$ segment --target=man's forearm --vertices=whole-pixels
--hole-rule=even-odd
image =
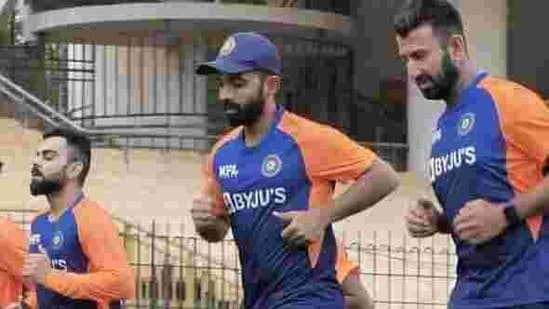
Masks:
[[[345,309],[369,309],[368,304],[363,302],[365,301],[356,296],[352,296],[346,295],[344,297],[345,305]]]
[[[129,299],[133,297],[135,293],[134,289],[133,278],[131,271],[128,266],[128,269],[104,270],[87,273],[79,273],[65,272],[56,270],[52,271],[47,275],[45,280],[41,285],[49,289],[67,297],[77,299],[85,299],[92,300],[105,299],[109,300],[116,299]]]
[[[526,218],[535,215],[542,214],[545,212],[549,211],[549,175],[543,181],[530,192],[518,195],[513,201],[517,211],[518,216],[521,218]]]
[[[397,188],[398,184],[398,176],[391,166],[381,160],[377,160],[357,181],[351,185],[347,191],[339,195],[334,201],[334,207],[329,208],[328,219],[330,223],[337,222],[354,214],[370,208]]]

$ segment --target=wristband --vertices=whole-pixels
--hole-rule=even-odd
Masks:
[[[508,227],[512,227],[517,225],[522,221],[519,216],[516,209],[515,205],[513,202],[509,201],[509,202],[503,204],[504,210],[504,214],[506,218],[508,225]]]
[[[451,233],[451,230],[450,225],[445,215],[441,214],[438,214],[437,217],[436,223],[437,231],[440,233],[447,233],[445,234]]]

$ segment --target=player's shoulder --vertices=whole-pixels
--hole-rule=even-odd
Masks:
[[[288,111],[285,111],[278,125],[278,129],[287,134],[299,140],[306,141],[304,140],[310,141],[325,140],[333,136],[343,134],[338,130],[328,125],[317,122]]]
[[[33,224],[41,220],[47,220],[48,214],[49,216],[50,210],[47,208],[41,208],[34,210],[31,214],[31,218],[30,223]]]
[[[0,236],[6,236],[8,237],[14,232],[22,231],[22,228],[15,222],[10,219],[0,217]]]
[[[0,247],[11,247],[15,246],[25,250],[27,245],[26,242],[27,237],[23,227],[18,224],[10,219],[6,218],[0,218]]]
[[[216,141],[211,150],[211,154],[213,155],[217,153],[222,147],[237,139],[240,135],[244,127],[240,126],[239,127],[233,128],[231,129],[227,132],[221,135],[221,137]]]
[[[112,221],[112,216],[110,212],[99,202],[91,199],[85,196],[82,201],[77,205],[74,208],[73,212],[77,218],[78,222],[83,221],[89,222],[87,221],[97,222]]]
[[[524,106],[525,103],[536,102],[535,104],[543,103],[542,98],[533,90],[517,82],[506,79],[488,76],[479,82],[479,88],[488,92],[494,101],[499,105],[501,104],[515,106]]]
[[[523,85],[517,82],[508,79],[491,76],[487,76],[479,81],[479,87],[487,89],[497,89],[507,91],[515,91],[517,90],[522,91],[526,90],[527,91],[531,91]]]

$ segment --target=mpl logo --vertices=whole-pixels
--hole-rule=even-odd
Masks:
[[[41,240],[41,235],[39,234],[32,234],[30,237],[29,241],[30,245],[36,245],[40,244]]]
[[[232,179],[237,178],[239,173],[237,165],[233,164],[228,164],[230,165],[223,165],[219,166],[218,171],[218,175],[220,179]]]

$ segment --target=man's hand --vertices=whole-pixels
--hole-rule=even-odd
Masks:
[[[441,214],[436,209],[434,204],[429,200],[422,198],[420,198],[417,203],[407,209],[405,216],[406,227],[412,237],[420,238],[432,236],[438,232],[438,228],[437,223]]]
[[[341,284],[341,286],[345,300],[345,309],[374,309],[374,301],[370,296],[368,292],[362,283],[360,277],[360,273],[358,270],[350,272]]]
[[[504,231],[507,226],[507,221],[502,207],[496,205],[480,199],[479,199],[466,203],[460,210],[454,220],[455,230],[459,238],[474,244],[478,244],[490,240],[499,235]]]
[[[195,224],[197,230],[201,230],[207,227],[215,222],[216,217],[213,215],[212,210],[215,206],[214,201],[206,195],[202,195],[195,198],[192,203],[191,214],[193,220]]]
[[[31,308],[28,304],[23,301],[23,297],[21,295],[18,302],[16,302],[9,304],[4,307],[0,307],[2,309],[31,309]]]
[[[197,232],[206,240],[212,242],[216,242],[222,240],[226,234],[228,229],[228,223],[225,217],[216,216],[213,212],[215,208],[215,202],[207,195],[200,195],[194,199],[192,203],[191,214]]]
[[[282,220],[282,222],[285,227],[281,234],[281,236],[286,243],[292,247],[301,248],[322,239],[325,230],[329,223],[329,219],[327,214],[321,210],[315,209],[304,211],[292,211],[281,213],[275,211],[273,214]]]
[[[50,259],[47,253],[40,244],[39,246],[40,253],[32,253],[27,255],[24,262],[23,269],[22,273],[23,277],[28,278],[32,282],[37,284],[44,285],[46,277],[52,270],[51,263]]]

